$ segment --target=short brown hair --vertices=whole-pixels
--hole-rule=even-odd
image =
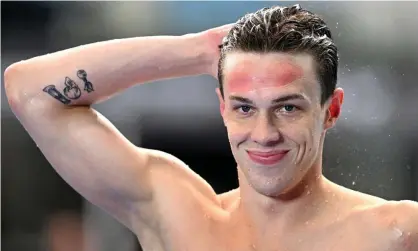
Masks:
[[[322,18],[312,12],[302,9],[299,4],[289,7],[283,7],[277,6],[261,9],[253,13],[247,14],[238,20],[220,46],[221,55],[218,67],[218,77],[220,85],[220,90],[223,96],[223,66],[227,53],[232,51],[253,52],[267,53],[272,52],[307,53],[313,56],[317,64],[317,71],[321,88],[321,105],[323,105],[333,93],[336,87],[338,64],[338,53],[337,48],[332,39],[331,32]]]

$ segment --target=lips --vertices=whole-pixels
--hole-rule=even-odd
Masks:
[[[251,151],[247,151],[249,158],[254,162],[258,164],[265,165],[273,165],[279,162],[289,151],[287,150],[282,150],[280,151],[271,151],[267,152]]]

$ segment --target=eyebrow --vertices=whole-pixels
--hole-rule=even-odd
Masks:
[[[307,100],[303,95],[299,94],[291,94],[289,95],[288,95],[276,98],[271,102],[274,103],[272,104],[285,102],[291,100]],[[228,98],[232,101],[237,101],[239,102],[253,105],[254,103],[253,101],[247,98],[239,96],[235,96],[233,95]]]

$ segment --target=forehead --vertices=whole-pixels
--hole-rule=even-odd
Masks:
[[[236,93],[256,91],[261,89],[272,88],[279,89],[288,88],[292,86],[298,89],[314,88],[318,87],[315,84],[317,81],[313,57],[305,54],[300,54],[294,55],[283,53],[258,53],[234,52],[227,55],[224,66],[224,88],[225,92],[232,92]]]

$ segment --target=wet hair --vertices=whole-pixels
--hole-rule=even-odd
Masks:
[[[223,68],[226,57],[228,53],[237,51],[241,52],[262,53],[276,52],[291,53],[305,53],[314,57],[316,64],[316,69],[319,82],[321,86],[321,105],[323,105],[332,95],[336,87],[338,64],[338,53],[337,48],[332,39],[331,31],[327,26],[324,20],[319,16],[302,8],[298,4],[290,7],[283,7],[277,6],[261,9],[253,13],[248,13],[237,21],[228,34],[223,40],[220,46],[220,58],[218,66],[218,77],[222,96],[224,95],[223,84]]]

